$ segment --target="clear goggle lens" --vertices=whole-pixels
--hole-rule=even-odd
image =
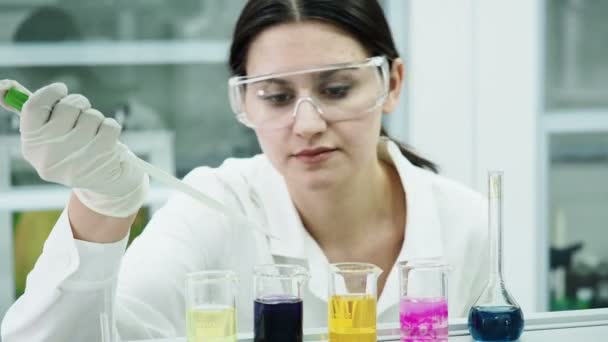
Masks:
[[[231,106],[240,121],[251,128],[282,128],[292,124],[296,114],[301,106],[311,105],[326,121],[339,121],[355,119],[370,113],[385,101],[388,91],[388,62],[384,56],[370,58],[362,62],[324,66],[289,72],[258,76],[242,77],[232,77],[229,81],[229,93]]]

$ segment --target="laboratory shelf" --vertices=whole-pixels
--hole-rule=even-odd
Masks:
[[[541,117],[542,122],[542,126],[547,133],[583,133],[608,132],[608,110],[584,110],[557,110],[548,112]]]
[[[98,41],[51,43],[47,44],[41,43],[0,44],[0,67],[64,66],[103,65],[190,64],[203,63],[224,63],[228,55],[229,42],[225,40],[183,41],[162,41]]]

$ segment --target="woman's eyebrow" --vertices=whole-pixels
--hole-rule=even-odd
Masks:
[[[264,85],[271,84],[277,84],[283,86],[285,86],[291,84],[291,82],[287,80],[279,78],[271,78],[256,82],[256,84]]]
[[[335,74],[341,72],[348,71],[356,69],[357,68],[351,67],[350,68],[346,68],[336,69],[325,71],[319,73],[319,79],[324,80],[329,78]]]

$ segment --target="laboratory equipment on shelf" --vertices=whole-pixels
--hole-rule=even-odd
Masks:
[[[515,300],[509,293],[506,288],[502,272],[503,268],[502,251],[502,205],[503,195],[502,172],[496,171],[490,171],[488,175],[488,186],[489,214],[488,220],[490,251],[490,271],[488,283],[470,310],[468,317],[468,324],[471,335],[476,341],[516,341],[522,333],[524,325],[524,317],[521,309]]]

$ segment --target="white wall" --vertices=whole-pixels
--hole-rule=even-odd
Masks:
[[[505,243],[505,275],[509,289],[525,311],[544,310],[546,288],[544,284],[546,247],[540,245],[545,236],[539,233],[538,200],[538,116],[540,111],[541,39],[542,18],[541,1],[525,0],[412,0],[410,10],[410,90],[410,143],[442,166],[442,173],[486,193],[486,170],[499,168],[505,172],[505,201],[504,205]]]
[[[409,142],[425,156],[440,163],[442,173],[472,186],[474,178],[474,114],[473,110],[474,98],[473,31],[472,10],[473,0],[442,1],[438,0],[411,0],[410,4],[409,59],[406,63],[406,72],[410,90],[409,99]]]
[[[542,41],[540,37],[541,21],[541,1],[520,0],[504,1],[500,0],[478,1],[479,7],[477,19],[478,90],[476,103],[477,121],[477,180],[478,188],[483,182],[482,173],[489,168],[498,168],[505,171],[506,182],[505,215],[505,274],[511,289],[523,308],[529,310],[542,309],[541,302],[547,291],[543,278],[547,271],[545,267],[547,249],[539,223],[538,210],[539,181],[538,177],[539,121],[541,96],[540,87]]]

